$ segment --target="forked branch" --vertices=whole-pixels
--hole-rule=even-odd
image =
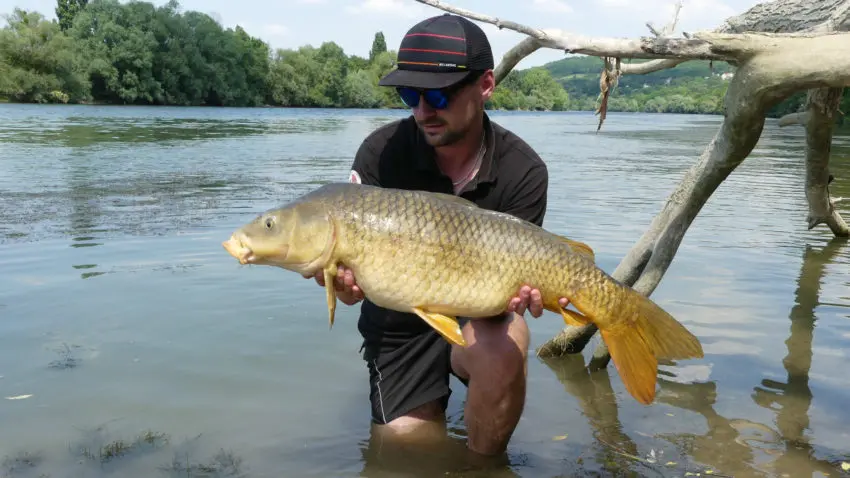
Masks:
[[[500,83],[520,61],[533,53],[542,47],[540,41],[533,37],[527,37],[505,53],[501,61],[494,71],[495,80],[496,84]]]
[[[839,49],[824,47],[809,50],[805,60],[791,61],[783,55],[759,55],[741,65],[730,83],[725,100],[726,117],[718,132],[698,161],[687,173],[647,230],[617,267],[612,276],[645,295],[649,295],[655,290],[673,259],[689,226],[717,187],[750,153],[760,137],[765,120],[765,112],[773,105],[797,91],[815,88],[839,88],[850,84],[850,55],[839,55]],[[579,352],[597,330],[593,325],[566,330],[538,349],[538,356],[548,356]],[[605,366],[610,358],[603,342],[594,353],[593,367]],[[803,54],[803,50],[790,49],[785,52],[793,58]]]
[[[820,224],[826,224],[835,236],[846,237],[850,236],[850,229],[836,209],[835,204],[839,199],[830,198],[829,187],[831,180],[829,165],[832,138],[836,115],[843,93],[843,88],[823,88],[809,92],[807,104],[806,133],[807,152],[806,159],[806,196],[809,207],[808,228],[812,229]]]

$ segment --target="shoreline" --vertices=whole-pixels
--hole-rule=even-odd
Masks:
[[[81,103],[47,102],[43,103],[29,102],[17,102],[0,97],[0,104],[17,105],[62,106],[87,106],[136,107],[177,108],[243,109],[289,109],[296,110],[301,109],[344,110],[395,111],[403,111],[407,108],[395,107],[379,107],[375,108],[355,107],[323,106],[294,106],[272,105],[246,106],[190,105],[162,104],[124,104],[105,102],[89,102]],[[555,113],[586,113],[595,114],[595,110],[589,109],[522,109],[486,108],[487,111],[510,112]],[[671,112],[637,111],[613,109],[609,107],[607,113],[669,114],[676,115],[701,115],[718,116],[722,113],[704,112]]]

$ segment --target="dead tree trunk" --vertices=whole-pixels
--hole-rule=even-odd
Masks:
[[[850,236],[850,229],[834,206],[843,198],[831,198],[828,187],[833,178],[829,172],[829,162],[835,117],[843,94],[844,88],[824,88],[808,91],[807,107],[804,111],[787,115],[780,119],[779,123],[781,127],[797,124],[803,125],[806,129],[807,154],[806,159],[806,195],[809,208],[808,221],[808,230],[822,224],[826,224],[835,236],[844,237]]]
[[[724,99],[724,120],[719,130],[698,160],[683,177],[647,230],[611,275],[644,295],[650,295],[661,281],[691,223],[717,187],[744,161],[760,138],[767,109],[798,91],[817,90],[809,95],[807,118],[807,195],[810,205],[809,228],[825,222],[836,235],[847,235],[847,226],[841,218],[828,194],[828,161],[834,115],[841,90],[850,83],[850,0],[780,0],[759,4],[743,14],[729,19],[714,31],[673,37],[679,4],[672,23],[660,32],[649,26],[654,36],[635,39],[593,38],[552,30],[542,30],[453,7],[438,0],[416,0],[439,9],[526,34],[528,38],[506,53],[496,71],[497,82],[503,79],[522,58],[543,47],[601,57],[606,65],[603,75],[603,106],[611,85],[622,74],[641,74],[673,67],[682,62],[696,59],[725,61],[737,67]],[[595,325],[569,327],[537,349],[538,356],[547,357],[580,352],[596,331]],[[594,354],[592,366],[605,366],[611,358],[602,342]],[[621,58],[646,58],[654,61],[633,65],[620,65]],[[605,112],[603,107],[600,112],[603,121]]]

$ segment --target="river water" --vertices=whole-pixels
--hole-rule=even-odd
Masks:
[[[435,448],[400,447],[370,439],[367,370],[358,353],[357,308],[339,307],[335,327],[328,331],[324,290],[295,274],[276,269],[239,266],[219,245],[232,230],[262,211],[329,181],[346,181],[355,148],[370,130],[405,113],[395,111],[109,107],[0,105],[0,476],[102,477],[199,476],[681,476],[839,476],[850,457],[850,245],[835,239],[824,225],[807,232],[802,130],[769,123],[754,153],[715,193],[691,227],[654,299],[680,320],[704,343],[705,358],[662,367],[657,402],[643,407],[626,393],[614,367],[588,375],[583,367],[598,338],[581,355],[546,362],[530,356],[527,406],[503,463],[471,463],[463,451],[463,388],[454,380],[449,412],[451,442]],[[610,272],[639,237],[670,192],[716,131],[720,117],[610,113],[600,133],[590,113],[492,113],[493,119],[524,137],[548,163],[551,183],[545,227],[593,246],[600,266]],[[835,137],[833,196],[850,196],[850,135]],[[561,318],[548,313],[530,324],[535,348],[562,329]],[[838,204],[850,220],[848,205]]]

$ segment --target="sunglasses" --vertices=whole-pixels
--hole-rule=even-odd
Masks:
[[[408,87],[397,87],[397,91],[401,99],[405,105],[411,108],[416,108],[419,104],[420,98],[424,98],[425,102],[433,109],[441,110],[447,108],[450,100],[451,93],[445,90],[433,89],[419,89]]]
[[[460,82],[446,88],[440,89],[421,89],[409,87],[397,87],[396,89],[401,99],[405,105],[411,108],[416,108],[419,104],[420,98],[424,98],[425,102],[433,109],[441,110],[447,108],[451,97],[461,89],[466,86],[475,82],[481,75],[481,73],[477,73],[470,75]]]

